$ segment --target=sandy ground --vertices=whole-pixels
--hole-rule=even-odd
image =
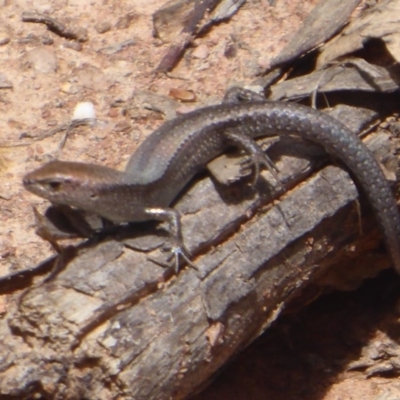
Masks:
[[[171,89],[183,89],[192,91],[198,101],[182,105],[184,110],[200,107],[203,103],[216,103],[221,99],[227,87],[233,84],[249,84],[263,69],[269,59],[276,55],[316,1],[278,1],[275,7],[270,7],[266,0],[247,3],[231,20],[214,27],[202,38],[198,38],[169,76],[153,72],[169,46],[153,36],[152,14],[165,3],[157,0],[128,2],[112,1],[99,2],[55,0],[0,2],[0,44],[0,80],[12,88],[0,89],[0,170],[2,186],[0,197],[0,273],[5,274],[13,270],[28,268],[52,253],[51,247],[34,234],[32,205],[45,207],[47,203],[22,189],[21,180],[25,173],[54,158],[96,163],[123,169],[127,159],[141,141],[163,121],[163,116],[155,112],[137,111],[133,121],[121,108],[114,108],[113,104],[119,100],[127,101],[135,92],[144,90],[167,96]],[[97,127],[80,127],[71,132],[63,149],[59,150],[63,132],[42,140],[36,140],[41,134],[70,121],[76,104],[83,101],[93,101],[99,122]],[[45,12],[62,23],[85,28],[88,34],[88,41],[81,43],[63,38],[47,30],[45,25],[21,21],[21,14],[28,11]],[[111,55],[108,48],[129,40],[131,44]],[[227,58],[225,52],[233,46],[237,56]],[[103,34],[104,26],[110,29]]]
[[[249,0],[232,19],[211,28],[188,49],[176,68],[168,75],[155,73],[155,69],[169,45],[153,37],[152,15],[165,1],[155,0],[123,2],[115,0],[97,2],[81,0],[15,0],[0,0],[0,176],[2,187],[0,194],[0,275],[31,267],[53,253],[51,246],[35,235],[32,204],[43,211],[48,203],[24,190],[20,181],[25,173],[54,158],[95,163],[122,169],[130,155],[144,138],[165,120],[162,114],[145,110],[138,104],[133,107],[116,107],[116,102],[127,104],[133,93],[144,90],[167,96],[173,88],[192,92],[196,101],[182,104],[181,112],[219,101],[227,88],[234,84],[250,84],[290,39],[316,1],[278,0],[272,7],[267,0]],[[400,390],[394,393],[393,382],[373,378],[367,381],[361,376],[337,379],[326,394],[325,399],[358,399],[393,400],[400,397]],[[98,123],[95,127],[78,127],[69,134],[64,148],[60,150],[63,133],[56,133],[44,139],[39,139],[42,135],[61,124],[70,122],[76,103],[90,100],[95,106]],[[68,26],[78,26],[87,29],[88,41],[81,43],[63,38],[48,30],[45,25],[22,22],[22,13],[28,11],[44,12]],[[128,45],[115,52],[112,47],[127,41]],[[227,398],[217,393],[214,398]]]

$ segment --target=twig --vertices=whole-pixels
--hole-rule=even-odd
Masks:
[[[22,21],[25,22],[42,23],[46,25],[50,31],[51,31],[62,37],[79,41],[80,42],[84,42],[88,40],[88,34],[86,29],[81,27],[75,27],[73,28],[67,27],[55,19],[48,16],[48,15],[36,12],[27,11],[22,13]]]

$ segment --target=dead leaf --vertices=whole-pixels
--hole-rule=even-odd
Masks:
[[[321,68],[327,64],[339,58],[364,48],[365,43],[373,39],[379,39],[383,41],[393,58],[398,62],[400,61],[400,0],[386,0],[365,12],[358,18],[353,21],[340,35],[325,46],[317,61],[317,67]]]
[[[271,61],[271,67],[283,64],[296,58],[315,48],[330,38],[346,24],[351,14],[359,3],[359,0],[349,0],[345,1],[339,0],[323,0],[318,3],[307,17],[302,26],[296,33],[293,38],[277,57]]]

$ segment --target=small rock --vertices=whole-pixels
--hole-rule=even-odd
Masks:
[[[81,51],[83,47],[81,42],[73,41],[67,41],[64,43],[64,47],[72,49],[76,51]]]
[[[89,119],[94,119],[96,118],[96,114],[94,105],[92,102],[86,101],[88,102],[78,102],[76,106],[73,113],[72,120]]]
[[[228,43],[225,48],[224,52],[224,56],[229,59],[235,58],[237,54],[237,48],[236,44],[232,43]]]
[[[119,116],[119,112],[118,109],[113,107],[113,108],[110,109],[109,114],[108,112],[109,117],[114,118],[118,117]]]
[[[193,50],[192,55],[194,58],[203,59],[207,58],[209,54],[209,52],[208,48],[205,44],[201,44]]]
[[[12,245],[11,241],[7,238],[8,239],[4,238],[0,239],[0,258],[3,259],[7,258],[7,257],[15,255],[16,251],[16,250]]]
[[[97,91],[105,90],[109,87],[109,83],[107,78],[104,73],[101,69],[93,65],[87,64],[82,64],[82,65],[73,69],[72,74],[73,78],[83,87],[91,89]]]
[[[0,73],[0,89],[11,89],[13,88],[13,84],[10,82],[4,74]]]
[[[52,119],[53,120],[48,120],[47,122],[47,126],[51,127],[55,127],[58,126],[59,123],[58,120]]]
[[[31,33],[26,36],[21,38],[22,39],[18,39],[18,43],[21,44],[25,44],[36,45],[40,43],[40,41],[39,37]]]
[[[115,28],[120,30],[122,29],[126,29],[130,26],[131,22],[135,20],[137,18],[137,14],[133,12],[129,13],[124,16],[120,17],[117,21],[115,25]]]
[[[111,23],[107,21],[102,21],[95,25],[95,28],[98,33],[102,34],[108,32],[111,28]]]
[[[69,82],[65,82],[61,84],[60,90],[61,92],[67,94],[75,94],[79,92],[79,86],[77,85],[75,85]]]
[[[127,121],[120,121],[115,125],[114,130],[117,132],[124,132],[129,130],[130,128],[131,130],[131,124]]]
[[[45,45],[52,45],[54,42],[53,38],[49,36],[45,35],[46,36],[42,36],[41,41],[42,44]]]
[[[10,38],[8,34],[6,32],[2,31],[0,31],[0,46],[2,46],[8,44],[10,42]]]
[[[51,111],[48,109],[44,109],[43,111],[42,109],[41,116],[44,119],[49,119],[51,116]]]
[[[57,60],[55,55],[53,51],[47,47],[41,46],[43,47],[37,47],[29,51],[25,55],[23,64],[28,68],[32,68],[36,71],[42,73],[52,73],[56,72],[57,68]]]
[[[169,96],[177,100],[179,100],[183,102],[192,102],[196,101],[196,96],[194,92],[190,90],[183,89],[171,88],[169,92]]]
[[[88,31],[87,29],[80,26],[70,26],[70,32],[75,36],[75,40],[79,41],[80,42],[84,42],[88,41],[89,37]]]

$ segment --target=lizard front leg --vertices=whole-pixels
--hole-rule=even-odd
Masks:
[[[152,219],[160,221],[166,221],[169,225],[169,231],[171,235],[172,243],[170,250],[172,255],[175,259],[175,272],[178,273],[179,271],[179,258],[182,257],[187,264],[193,268],[197,269],[196,265],[190,261],[190,254],[186,248],[184,242],[182,234],[181,225],[181,217],[180,213],[176,210],[172,208],[145,208],[145,213]]]

